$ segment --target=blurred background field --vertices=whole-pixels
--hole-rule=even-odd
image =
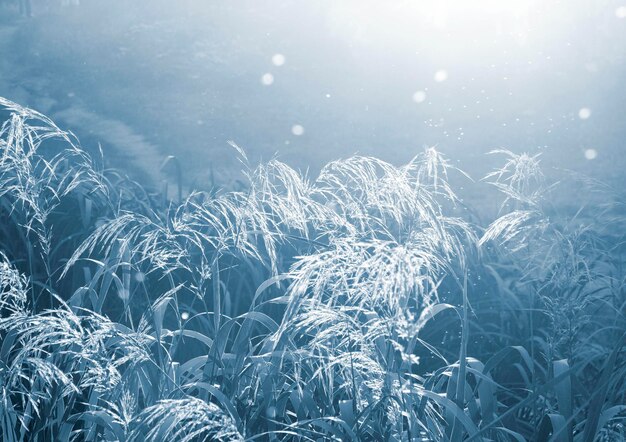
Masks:
[[[201,188],[234,180],[240,167],[226,141],[233,140],[245,149],[253,162],[277,157],[298,169],[311,169],[313,176],[327,161],[359,153],[402,164],[428,146],[436,146],[476,179],[496,165],[485,153],[502,146],[516,152],[542,153],[542,165],[577,170],[619,186],[623,185],[626,93],[623,83],[626,66],[626,21],[619,2],[605,0],[593,2],[479,1],[471,6],[449,1],[333,1],[307,2],[287,0],[192,1],[81,1],[79,6],[62,6],[60,1],[32,0],[33,18],[19,17],[16,4],[6,0],[0,3],[0,95],[50,115],[58,124],[76,133],[92,152],[100,142],[108,162],[147,182],[164,179],[158,168],[167,155],[176,155],[183,165],[185,185]]]

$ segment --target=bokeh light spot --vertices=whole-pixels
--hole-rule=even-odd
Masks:
[[[593,160],[597,158],[597,153],[596,149],[589,148],[584,151],[584,155],[587,160]]]
[[[584,120],[588,119],[591,115],[591,110],[588,108],[584,107],[579,110],[578,115],[580,119]]]
[[[280,66],[284,65],[286,60],[284,55],[279,53],[272,55],[272,63],[276,66]]]
[[[303,135],[304,131],[304,129],[302,125],[296,124],[292,126],[291,131],[293,135],[299,136]]]
[[[270,73],[265,73],[261,78],[261,83],[266,86],[272,85],[274,82],[274,76]]]
[[[448,77],[448,73],[446,70],[442,69],[439,69],[434,75],[434,80],[437,82],[444,82]]]
[[[415,103],[420,103],[424,102],[426,98],[426,94],[425,92],[420,90],[420,91],[415,92],[413,95],[413,101],[417,102]]]

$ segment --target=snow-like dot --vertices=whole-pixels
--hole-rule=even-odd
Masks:
[[[185,321],[189,319],[189,313],[185,311],[181,313],[181,319]]]
[[[135,280],[139,283],[140,283],[144,282],[145,278],[145,274],[142,272],[137,272],[135,275]]]
[[[274,76],[270,73],[265,73],[261,78],[261,83],[266,86],[272,85],[274,81]]]
[[[588,119],[591,115],[591,111],[590,109],[585,107],[586,108],[581,108],[578,113],[579,118],[583,120],[584,120]]]
[[[443,69],[439,69],[434,75],[434,80],[437,82],[442,82],[448,79],[448,72],[445,70]]]
[[[284,65],[286,60],[284,55],[279,53],[277,53],[272,56],[272,63],[276,66],[280,66]]]
[[[291,131],[293,135],[299,136],[303,135],[304,131],[304,129],[302,125],[296,124],[292,126]]]
[[[595,149],[589,148],[584,151],[584,155],[587,160],[593,160],[597,158],[597,152]]]
[[[413,101],[417,102],[415,103],[420,103],[424,102],[426,98],[426,94],[425,92],[420,90],[420,91],[415,92],[413,95]]]
[[[626,18],[626,6],[621,6],[617,8],[616,7],[615,13],[616,17],[622,19]]]

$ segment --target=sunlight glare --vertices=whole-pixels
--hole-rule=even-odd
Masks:
[[[394,0],[387,2],[376,0],[349,0],[334,3],[331,8],[331,18],[338,31],[346,34],[353,39],[360,40],[375,38],[393,39],[397,45],[403,38],[407,44],[416,26],[426,26],[438,30],[449,31],[451,36],[470,35],[474,38],[487,39],[493,38],[496,32],[523,33],[528,30],[530,13],[540,4],[539,0],[475,0],[471,2],[460,0],[435,0],[413,1]]]

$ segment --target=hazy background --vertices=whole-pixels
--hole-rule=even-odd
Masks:
[[[276,155],[294,167],[315,171],[327,161],[357,153],[376,156],[395,163],[403,163],[428,146],[436,146],[473,177],[480,178],[499,161],[484,153],[503,146],[516,152],[542,153],[543,165],[579,170],[622,187],[626,148],[626,1],[478,0],[474,1],[268,0],[211,1],[207,0],[82,0],[79,6],[63,6],[61,1],[33,0],[33,18],[20,18],[15,2],[0,0],[0,95],[48,114],[61,126],[76,133],[88,149],[101,144],[107,163],[153,183],[164,178],[158,169],[166,155],[176,155],[182,163],[186,185],[204,186],[229,181],[240,167],[227,141],[233,140],[247,151],[253,162]]]

